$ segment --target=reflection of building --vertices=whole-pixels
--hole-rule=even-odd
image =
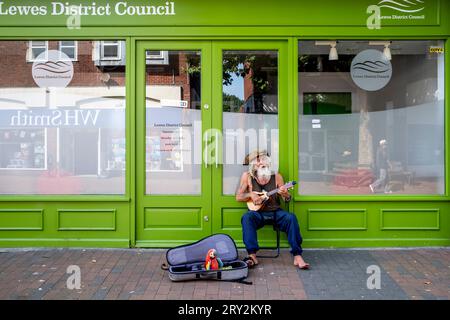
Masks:
[[[357,54],[371,48],[367,41],[341,41],[339,60],[333,61],[328,58],[328,48],[323,48],[313,41],[303,41],[299,47],[302,61],[299,66],[299,95],[300,115],[299,174],[304,183],[301,188],[303,193],[317,193],[313,185],[322,184],[323,191],[330,186],[351,186],[357,189],[340,189],[340,192],[351,194],[365,191],[376,175],[375,164],[375,151],[380,139],[388,139],[392,166],[388,171],[397,193],[410,193],[414,192],[431,194],[443,191],[443,158],[436,159],[436,152],[442,155],[443,145],[443,95],[438,93],[443,89],[443,79],[439,71],[443,66],[443,60],[438,57],[427,57],[427,49],[433,43],[422,41],[405,41],[391,42],[397,52],[388,61],[394,71],[389,82],[380,90],[362,90],[352,78],[350,67]],[[412,176],[417,177],[416,186],[423,185],[420,189],[411,184]]]
[[[123,176],[125,169],[125,71],[126,53],[124,41],[8,41],[0,42],[0,53],[8,59],[0,59],[0,73],[8,75],[0,78],[0,155],[0,174],[13,180],[18,175],[28,177],[30,183],[46,172],[60,171],[65,175],[83,177],[92,181],[108,177]],[[183,54],[173,54],[169,56],[168,51],[148,51],[146,59],[149,70],[147,74],[148,82],[154,84],[147,87],[149,107],[160,107],[165,104],[186,101],[190,104],[191,89],[190,82],[192,77],[186,76],[187,57]],[[32,72],[33,63],[48,56],[48,50],[57,50],[66,54],[73,66],[73,77],[67,87],[39,88],[33,79]],[[166,169],[179,171],[181,168],[179,159],[174,159],[175,167]],[[8,69],[11,64],[15,65],[15,72],[11,74]],[[124,186],[115,185],[111,190],[123,190]],[[5,184],[3,192],[9,193]],[[161,136],[163,148],[165,137]],[[38,193],[46,190],[33,190]],[[159,153],[153,152],[153,158]],[[193,101],[197,106],[200,101]]]
[[[124,176],[125,166],[125,46],[123,41],[2,41],[0,45],[0,55],[8,58],[0,60],[0,73],[5,74],[0,80],[0,125],[1,129],[0,146],[1,153],[0,171],[3,181],[11,181],[1,185],[2,193],[15,193],[14,189],[9,189],[19,177],[27,180],[30,189],[27,193],[46,193],[55,191],[43,190],[38,187],[42,177],[50,177],[56,173],[58,175],[78,177],[85,188],[81,193],[92,193],[96,188],[96,181],[102,177]],[[33,65],[39,63],[38,59],[48,56],[49,49],[65,53],[73,67],[73,77],[67,87],[57,87],[39,88],[33,78]],[[115,183],[106,188],[105,193],[120,193],[125,187]],[[15,73],[8,73],[10,64],[15,65]],[[50,65],[51,74],[57,74],[57,70]]]

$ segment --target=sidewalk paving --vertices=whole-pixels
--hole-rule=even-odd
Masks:
[[[309,270],[297,270],[292,263],[292,258],[287,250],[283,250],[278,259],[260,259],[260,264],[255,268],[249,270],[249,279],[253,285],[230,282],[207,281],[171,282],[166,271],[159,268],[165,260],[165,250],[144,249],[0,249],[0,299],[93,299],[154,299],[163,300],[167,299],[198,300],[230,299],[234,300],[321,299],[358,300],[371,299],[421,299],[432,300],[439,299],[450,300],[450,247],[443,248],[387,249],[305,249],[304,257],[313,267]],[[68,265],[78,265],[81,270],[81,290],[69,290],[66,283],[70,274],[66,273]],[[367,268],[374,265],[379,266],[381,273],[381,289],[367,289],[368,276]],[[244,251],[240,250],[240,256],[244,257]]]

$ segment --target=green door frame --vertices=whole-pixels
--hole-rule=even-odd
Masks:
[[[194,241],[213,233],[226,233],[231,235],[240,246],[242,237],[240,219],[246,208],[245,204],[236,202],[234,195],[223,195],[222,191],[223,181],[222,177],[223,165],[214,163],[219,156],[222,146],[212,153],[212,164],[202,164],[202,192],[200,196],[164,195],[145,195],[145,103],[145,50],[202,50],[202,56],[202,106],[209,104],[210,108],[202,110],[202,135],[207,137],[209,128],[222,131],[222,50],[271,50],[278,51],[278,98],[280,106],[288,106],[288,40],[273,40],[195,41],[170,40],[166,41],[137,41],[136,52],[136,213],[136,247],[165,247]],[[288,180],[288,121],[289,109],[285,107],[280,109],[278,116],[280,161],[279,170]],[[273,232],[262,231],[262,245],[266,239],[273,239]],[[202,140],[202,152],[211,141]],[[172,213],[174,219],[169,218]]]
[[[146,50],[201,50],[201,105],[210,104],[211,98],[210,84],[211,80],[211,42],[207,41],[138,41],[136,48],[136,187],[136,247],[164,247],[176,245],[204,237],[211,233],[211,173],[211,166],[201,166],[201,193],[197,195],[145,195],[146,176],[145,167],[146,123],[145,108],[146,86],[146,63],[145,54]],[[211,126],[211,116],[210,109],[202,108],[202,136]],[[202,151],[205,146],[205,142],[202,138]]]

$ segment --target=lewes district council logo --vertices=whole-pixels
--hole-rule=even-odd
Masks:
[[[395,0],[397,1],[389,0],[383,0],[378,3],[378,7],[383,8],[389,8],[399,12],[408,13],[416,13],[422,11],[424,8],[424,0]]]
[[[425,0],[380,0],[377,5],[372,5],[368,6],[366,12],[370,15],[367,20],[367,27],[370,29],[380,29],[381,25],[381,20],[424,20],[426,15],[422,12],[425,8]]]
[[[43,88],[56,87],[67,87],[71,81],[74,73],[73,64],[69,57],[63,52],[56,50],[50,50],[42,53],[37,57],[32,67],[32,75],[35,82],[38,86]]]
[[[382,52],[374,49],[369,49],[361,52],[352,60],[351,67],[351,78],[358,87],[367,91],[376,91],[381,89],[389,83],[392,75],[392,66],[390,61],[386,58]]]

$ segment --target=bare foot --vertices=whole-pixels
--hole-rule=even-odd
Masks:
[[[295,256],[294,257],[294,265],[299,267],[301,269],[308,269],[310,265],[304,261],[301,255],[297,255]]]
[[[256,254],[249,254],[249,257],[253,260],[254,264],[254,265],[258,265],[258,263],[259,263],[257,259]]]

